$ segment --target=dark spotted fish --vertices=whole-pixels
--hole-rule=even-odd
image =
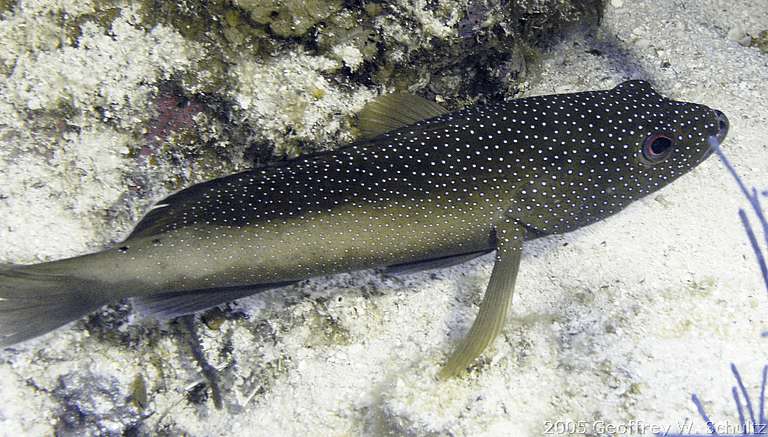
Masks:
[[[253,293],[320,275],[384,266],[403,273],[450,265],[496,250],[496,259],[491,279],[475,323],[442,370],[443,377],[463,371],[500,332],[510,305],[524,240],[547,234],[567,232],[611,215],[634,200],[655,191],[692,169],[710,155],[709,138],[722,142],[728,129],[727,119],[721,112],[696,104],[672,101],[659,95],[644,81],[629,81],[610,90],[535,97],[450,112],[416,96],[386,96],[368,106],[360,115],[362,130],[371,138],[330,152],[305,156],[282,164],[255,169],[192,186],[169,197],[154,206],[125,241],[110,249],[79,257],[0,271],[0,345],[8,345],[45,333],[119,298],[133,297],[144,312],[172,316],[196,311]]]

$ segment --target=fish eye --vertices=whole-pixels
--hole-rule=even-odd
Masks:
[[[648,164],[655,164],[666,160],[671,154],[674,148],[674,142],[669,136],[657,133],[648,136],[645,140],[641,151],[641,155],[644,161]]]

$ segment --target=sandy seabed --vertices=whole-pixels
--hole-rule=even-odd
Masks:
[[[483,363],[466,377],[439,383],[433,378],[440,361],[471,323],[492,267],[490,255],[446,270],[398,278],[363,272],[313,280],[301,286],[245,299],[238,304],[250,319],[224,321],[217,331],[202,334],[209,361],[223,368],[225,408],[217,411],[210,400],[190,404],[189,392],[202,378],[183,343],[169,335],[153,343],[119,347],[89,339],[85,330],[73,325],[2,354],[0,369],[0,435],[46,435],[60,429],[61,417],[93,423],[89,433],[121,433],[131,424],[142,432],[198,435],[383,435],[528,436],[584,430],[597,435],[708,431],[691,397],[695,394],[719,431],[735,430],[740,418],[732,396],[735,366],[759,420],[761,371],[768,360],[768,294],[737,211],[743,207],[763,242],[756,216],[723,165],[714,156],[670,186],[602,222],[568,234],[534,241],[525,248],[511,320]],[[562,42],[546,53],[542,70],[527,95],[607,89],[628,78],[648,79],[659,92],[674,99],[701,103],[726,112],[732,125],[723,150],[748,185],[768,190],[768,55],[740,42],[768,28],[768,11],[763,0],[725,2],[710,0],[639,2],[612,0],[598,33]],[[43,151],[23,149],[24,137],[6,135],[0,156],[0,260],[19,263],[73,255],[100,247],[107,232],[97,224],[79,221],[77,211],[65,210],[62,192],[86,212],[120,198],[120,179],[91,178],[93,171],[105,176],[126,163],[119,153],[126,138],[90,129],[71,142],[72,168],[52,169],[40,163]],[[46,70],[38,65],[13,94],[7,83],[0,109],[7,127],[14,99],[39,99],[40,92],[24,85],[45,83]],[[155,50],[145,54],[157,62],[177,56],[172,36],[157,35]],[[138,374],[145,381],[148,399],[141,408],[132,400]],[[126,80],[144,80],[127,73]]]

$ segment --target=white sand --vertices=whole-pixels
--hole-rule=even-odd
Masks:
[[[136,349],[115,347],[84,338],[83,330],[70,327],[23,346],[18,353],[3,353],[0,368],[0,435],[50,435],[61,412],[60,398],[68,396],[106,432],[117,432],[139,414],[125,399],[135,374],[144,374],[150,394],[145,430],[185,430],[192,435],[398,435],[543,435],[547,422],[561,421],[567,425],[646,426],[645,431],[677,430],[686,421],[695,425],[690,431],[707,431],[689,398],[695,391],[715,423],[735,425],[739,419],[731,397],[730,362],[738,366],[755,403],[758,394],[760,369],[768,362],[767,339],[759,335],[768,329],[768,297],[736,211],[747,205],[722,165],[713,157],[681,180],[603,222],[569,234],[535,241],[526,246],[511,321],[479,369],[465,378],[442,383],[432,380],[438,364],[471,322],[491,269],[490,256],[450,269],[394,279],[364,272],[311,281],[307,286],[242,300],[250,319],[224,323],[219,333],[205,330],[205,347],[213,364],[235,363],[224,372],[226,411],[215,411],[210,400],[201,408],[185,402],[183,390],[200,377],[183,345],[169,336],[157,345],[139,344]],[[608,88],[627,78],[648,78],[663,95],[716,107],[728,115],[732,128],[724,148],[746,182],[768,189],[768,55],[734,42],[733,36],[768,29],[768,11],[763,0],[729,2],[687,0],[658,2],[611,2],[598,37],[564,42],[546,56],[541,79],[530,89],[530,95]],[[10,197],[0,201],[0,261],[24,262],[79,253],[117,235],[100,229],[93,215],[80,222],[76,202],[54,198],[59,187],[71,187],[70,174],[40,161],[37,151],[23,149],[24,138],[3,136],[0,191]],[[122,187],[112,178],[115,157],[92,159],[99,183],[86,181],[83,190],[100,191],[105,198],[82,206],[88,211],[109,205]],[[98,140],[119,154],[121,137]],[[222,358],[218,352],[226,340],[232,342],[231,352]],[[603,57],[585,53],[590,47],[602,50]],[[71,139],[76,144],[91,144],[92,138]],[[79,393],[99,388],[102,397]],[[35,188],[35,178],[46,181],[47,188]]]

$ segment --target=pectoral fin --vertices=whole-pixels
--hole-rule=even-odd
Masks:
[[[492,342],[502,330],[512,301],[514,286],[518,271],[521,257],[522,245],[525,235],[525,228],[516,222],[509,220],[496,227],[497,250],[496,259],[489,283],[483,300],[480,305],[479,312],[468,333],[451,355],[439,373],[439,377],[444,379],[458,375],[466,369]]]

